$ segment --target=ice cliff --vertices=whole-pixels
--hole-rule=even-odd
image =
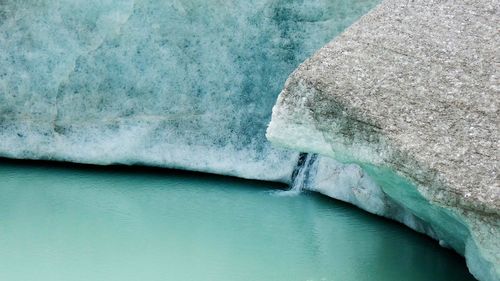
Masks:
[[[270,119],[272,107],[288,75],[305,59],[376,4],[375,0],[350,1],[346,0],[248,0],[234,1],[208,0],[74,0],[54,1],[2,0],[0,4],[0,156],[17,158],[48,159],[100,164],[120,163],[153,165],[188,169],[260,179],[288,181],[299,153],[273,148],[265,138],[265,129]]]
[[[497,1],[416,1],[386,0],[306,61],[291,75],[278,99],[267,134],[268,138],[276,144],[299,151],[320,154],[316,168],[316,176],[309,188],[339,199],[353,203],[370,212],[398,220],[439,240],[441,245],[450,247],[465,255],[470,270],[480,281],[500,280],[500,190],[498,178],[498,124],[498,70],[499,14]],[[341,167],[332,159],[349,164]]]
[[[497,173],[497,107],[494,44],[499,40],[491,19],[499,19],[495,1],[418,1],[388,0],[301,66],[290,78],[275,107],[268,135],[271,140],[292,150],[272,147],[264,136],[272,109],[287,77],[300,63],[372,8],[378,0],[252,0],[248,1],[196,0],[38,0],[0,0],[0,156],[27,159],[46,159],[98,164],[139,164],[188,169],[251,178],[289,182],[301,152],[313,152],[321,155],[302,158],[309,170],[300,172],[297,177],[307,180],[306,187],[354,204],[370,212],[398,220],[417,230],[428,234],[465,255],[472,272],[481,280],[499,280],[499,219]]]

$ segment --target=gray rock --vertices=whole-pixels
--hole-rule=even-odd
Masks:
[[[498,87],[498,64],[499,20],[498,1],[416,1],[386,0],[371,12],[305,62],[291,75],[273,111],[273,119],[268,129],[267,137],[275,143],[301,151],[320,153],[344,162],[353,162],[372,170],[388,169],[413,184],[421,195],[433,205],[453,213],[468,229],[480,252],[478,257],[453,247],[466,255],[471,270],[480,280],[498,280],[500,259],[500,191],[498,175]],[[431,215],[423,219],[436,226],[440,222]],[[482,266],[477,265],[476,258],[484,260]]]

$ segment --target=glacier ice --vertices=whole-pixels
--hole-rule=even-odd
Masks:
[[[272,108],[285,80],[297,65],[375,5],[379,0],[252,0],[248,1],[196,0],[161,1],[157,0],[2,0],[0,7],[0,156],[18,158],[47,159],[99,164],[141,164],[188,169],[259,179],[289,181],[300,153],[271,147],[264,136]],[[410,194],[399,194],[393,190],[384,190],[371,173],[355,165],[342,165],[327,157],[320,157],[314,162],[316,174],[308,188],[354,204],[370,212],[392,218],[433,237],[467,255],[467,261],[476,272],[487,272],[493,267],[480,258],[487,254],[476,242],[479,238],[471,236],[461,221],[442,210],[437,210],[410,188]],[[272,122],[270,128],[286,136],[287,142],[280,143],[299,151],[331,155],[331,145],[301,111],[293,124]],[[375,154],[365,146],[360,145],[353,150],[356,157],[373,163],[380,161],[380,150]],[[457,230],[451,233],[433,227],[426,220]],[[332,158],[343,159],[342,146]],[[306,142],[299,137],[305,135],[311,136]]]
[[[111,0],[33,1],[8,0],[0,2],[0,141],[0,155],[17,158],[48,159],[100,164],[143,164],[197,170],[259,179],[288,181],[299,154],[271,147],[264,136],[275,100],[290,72],[303,60],[376,4],[376,0],[351,1],[347,0],[297,0],[207,1]]]

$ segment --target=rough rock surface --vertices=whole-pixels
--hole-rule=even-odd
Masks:
[[[478,266],[471,255],[465,254],[472,271],[481,280],[498,280],[500,260],[500,191],[498,175],[499,118],[498,113],[499,96],[498,79],[499,1],[416,1],[386,0],[300,66],[290,77],[273,111],[273,118],[266,135],[274,143],[301,151],[320,153],[344,162],[354,162],[364,166],[388,168],[414,184],[421,195],[432,204],[449,210],[464,222],[478,246],[481,258],[489,266]],[[428,217],[429,223],[439,223]]]

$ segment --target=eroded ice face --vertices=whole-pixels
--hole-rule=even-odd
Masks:
[[[224,1],[220,0],[178,1],[138,0],[104,0],[29,1],[8,0],[0,2],[0,148],[0,154],[13,157],[50,158],[93,163],[143,163],[208,171],[247,177],[278,180],[289,178],[297,154],[271,148],[265,137],[265,128],[270,119],[271,109],[287,77],[297,65],[372,7],[379,0],[251,0]]]

